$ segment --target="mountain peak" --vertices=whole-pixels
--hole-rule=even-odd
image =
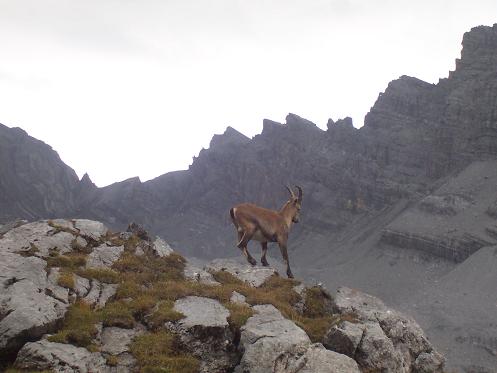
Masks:
[[[209,148],[212,148],[222,146],[229,144],[242,144],[251,140],[246,136],[232,127],[228,126],[223,134],[217,134],[213,136],[210,143]]]
[[[462,71],[471,73],[484,72],[484,71],[491,72],[495,71],[495,66],[497,63],[497,23],[492,26],[478,26],[473,28],[463,36],[461,58],[456,60],[456,71]]]
[[[295,114],[291,113],[289,113],[286,117],[286,125],[291,128],[302,128],[313,127],[317,128],[317,125],[314,123]]]

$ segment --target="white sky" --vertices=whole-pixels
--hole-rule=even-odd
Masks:
[[[75,169],[80,178],[86,171],[97,185],[102,186],[134,176],[147,180],[173,170],[186,169],[201,148],[207,147],[213,134],[222,133],[228,124],[250,137],[261,132],[263,117],[283,122],[287,112],[293,112],[325,128],[327,119],[352,116],[356,127],[362,126],[364,116],[390,81],[405,74],[435,83],[455,68],[454,60],[460,56],[462,34],[473,26],[497,23],[497,0],[487,0],[195,0],[0,0],[0,122],[10,127],[18,126],[52,146],[66,163]]]

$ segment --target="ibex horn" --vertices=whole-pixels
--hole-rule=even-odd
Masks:
[[[303,192],[301,187],[300,187],[296,185],[295,187],[298,189],[298,200],[301,201],[302,201]]]
[[[285,186],[289,192],[292,198],[295,198],[295,194],[294,193],[290,188],[289,186]]]

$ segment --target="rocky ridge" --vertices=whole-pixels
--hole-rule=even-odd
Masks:
[[[3,289],[0,301],[0,354],[3,358],[2,364],[13,363],[14,368],[8,369],[47,370],[58,372],[119,372],[146,371],[160,367],[178,372],[268,372],[281,373],[314,372],[359,373],[378,368],[385,372],[442,373],[444,359],[433,348],[415,322],[396,312],[386,308],[380,300],[351,289],[340,290],[334,300],[324,289],[279,278],[273,269],[253,267],[236,263],[231,260],[217,260],[201,269],[215,277],[216,283],[204,284],[201,277],[186,278],[185,260],[171,250],[164,252],[165,241],[140,239],[135,232],[112,233],[102,223],[88,220],[58,220],[24,223],[4,233],[0,240],[0,253],[4,259],[1,272]],[[348,323],[363,334],[355,343],[356,354],[342,349],[344,334],[339,338],[335,330],[346,331]],[[284,315],[301,315],[299,325]],[[100,288],[95,297],[88,297],[97,284]],[[237,301],[232,301],[234,289],[239,291]],[[320,323],[322,331],[312,330],[315,323]]]

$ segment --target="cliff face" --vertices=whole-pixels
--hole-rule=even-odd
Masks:
[[[61,161],[57,153],[52,148],[40,141],[28,136],[26,132],[18,128],[9,128],[0,124],[0,222],[20,217],[30,219],[47,216],[65,215],[68,211],[72,211],[74,207],[74,198],[73,191],[79,182],[75,172]]]

